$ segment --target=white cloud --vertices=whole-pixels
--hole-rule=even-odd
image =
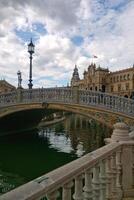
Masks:
[[[66,1],[60,0],[52,1],[54,0],[23,0],[25,1],[17,0],[1,0],[0,3],[1,10],[0,15],[0,42],[1,46],[0,57],[0,68],[1,78],[4,77],[10,82],[17,85],[17,76],[16,74],[18,70],[22,70],[23,85],[27,88],[29,71],[29,56],[27,50],[27,46],[20,36],[14,30],[23,31],[22,36],[25,32],[27,40],[28,40],[30,36],[35,35],[34,37],[38,39],[35,42],[35,53],[33,56],[33,82],[36,87],[43,85],[51,86],[54,85],[61,85],[68,82],[73,70],[75,63],[79,66],[81,75],[91,61],[93,55],[97,55],[98,57],[95,62],[103,67],[108,67],[112,70],[116,70],[132,66],[133,62],[134,42],[134,20],[133,22],[134,14],[134,1],[115,0],[117,1],[110,0],[106,1],[90,0],[70,0]],[[80,46],[73,43],[71,37],[79,36],[83,37],[84,42]],[[39,32],[35,24],[37,24],[40,23],[45,28],[46,33]]]

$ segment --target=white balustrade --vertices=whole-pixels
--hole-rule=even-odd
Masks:
[[[100,186],[99,171],[99,165],[98,164],[94,166],[93,169],[93,178],[92,182],[93,190],[93,200],[98,200],[100,195]]]
[[[81,175],[75,177],[75,190],[74,188],[75,192],[73,196],[73,199],[76,200],[83,200],[83,182],[81,181],[83,181],[82,177],[82,173]]]
[[[102,160],[100,163],[100,200],[102,200],[106,199],[106,160]]]
[[[30,182],[18,188],[1,196],[0,200],[9,200],[13,199],[22,200],[35,200],[45,198],[51,200],[55,200],[59,198],[63,200],[72,200],[70,199],[79,200],[122,200],[123,196],[127,198],[130,193],[134,198],[134,180],[133,176],[134,172],[134,140],[129,139],[128,130],[126,125],[122,123],[117,123],[114,127],[113,136],[109,141],[110,143],[101,148],[86,155],[45,175]],[[123,126],[125,129],[123,132]]]
[[[111,165],[111,161],[110,157],[112,156],[109,156],[106,160],[106,179],[107,177],[106,181],[107,185],[106,183],[106,198],[107,200],[111,200],[112,198],[112,190],[111,192],[112,184],[112,178]]]
[[[69,181],[71,182],[65,184],[63,187],[62,199],[65,200],[71,200],[72,198],[71,199],[72,193],[72,191],[71,190],[74,184],[73,181]]]
[[[113,111],[120,112],[124,113],[125,114],[134,116],[134,100],[128,99],[123,97],[115,96],[108,94],[99,92],[83,90],[78,90],[78,88],[72,89],[74,88],[59,88],[55,87],[57,88],[48,88],[34,89],[30,90],[26,89],[17,90],[14,92],[7,93],[3,94],[0,95],[0,107],[2,108],[3,106],[19,104],[24,103],[41,103],[45,101],[48,102],[53,102],[72,103],[77,103],[81,105],[83,104],[89,106],[96,106],[105,108],[105,110],[109,109]]]
[[[84,200],[92,200],[92,175],[93,171],[92,173],[92,168],[88,170],[86,170],[85,175],[85,185],[83,189],[84,191],[84,195],[83,193],[84,197]]]

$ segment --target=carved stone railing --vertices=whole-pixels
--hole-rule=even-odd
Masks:
[[[103,108],[117,112],[123,113],[129,115],[134,116],[134,100],[131,99],[118,96],[112,95],[105,93],[92,91],[82,90],[78,90],[78,88],[77,87],[69,88],[60,88],[56,87],[58,88],[50,88],[34,89],[30,90],[24,89],[19,89],[16,91],[11,93],[1,94],[0,97],[0,107],[16,104],[22,103],[47,102],[57,102],[73,104],[78,104],[88,106],[95,106]]]
[[[14,199],[19,200],[40,200],[44,199],[53,200],[59,199],[66,200],[72,200],[70,199],[79,200],[122,200],[123,197],[134,196],[134,140],[130,139],[129,134],[128,136],[129,131],[128,127],[123,123],[117,123],[114,127],[113,135],[112,135],[111,139],[107,139],[108,144],[105,146],[74,161],[59,168],[36,179],[7,193],[0,197],[1,200],[10,200]]]

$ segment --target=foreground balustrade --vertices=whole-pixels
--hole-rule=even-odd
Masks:
[[[79,200],[121,200],[125,197],[130,196],[130,195],[134,197],[134,179],[133,175],[134,171],[134,140],[130,139],[129,134],[129,130],[127,126],[123,123],[118,123],[114,126],[114,130],[111,139],[107,139],[106,141],[108,144],[103,147],[80,158],[53,171],[11,191],[1,196],[0,200],[40,200],[44,199],[53,200],[59,199],[66,200],[72,200],[70,199]]]

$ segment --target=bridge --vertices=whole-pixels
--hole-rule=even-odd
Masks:
[[[92,118],[100,121],[109,125],[113,125],[116,121],[123,121],[131,126],[133,125],[134,109],[134,100],[128,98],[112,95],[105,93],[100,92],[83,90],[79,90],[78,87],[60,87],[62,88],[55,87],[57,88],[52,88],[30,89],[18,89],[14,92],[2,94],[0,96],[0,118],[5,117],[3,116],[9,115],[15,112],[34,109],[56,109],[61,110],[68,111],[81,114]]]
[[[40,177],[5,194],[0,197],[1,200],[11,200],[15,199],[20,200],[40,200],[44,199],[53,200],[59,199],[66,200],[124,200],[128,198],[130,199],[134,199],[134,131],[130,132],[129,126],[122,122],[119,122],[114,125],[114,129],[111,138],[105,140],[106,144],[105,146],[78,159]],[[131,123],[132,127],[134,124],[134,100],[99,92],[80,90],[76,87],[72,88],[52,88],[46,89],[18,90],[12,93],[0,95],[0,117],[3,117],[12,113],[23,110],[36,108],[49,109],[60,109],[75,112],[94,117],[93,113],[99,112],[101,114],[105,113],[111,116],[121,117]]]

